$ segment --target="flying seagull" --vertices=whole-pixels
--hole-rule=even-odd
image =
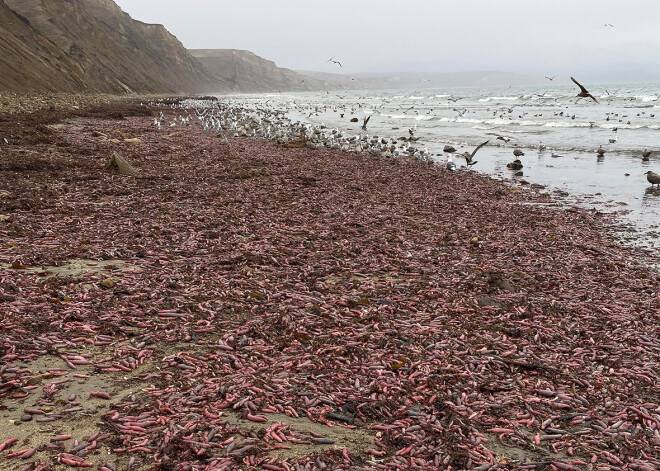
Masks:
[[[474,156],[479,149],[487,144],[491,140],[489,139],[476,147],[471,154],[466,151],[461,155],[466,159],[466,163],[468,167],[469,167],[477,163],[478,162],[472,160]]]
[[[597,99],[590,93],[588,92],[586,88],[579,83],[575,78],[571,76],[571,80],[577,85],[579,86],[581,91],[576,96],[581,98],[585,97],[584,98],[588,97],[592,99],[597,103],[599,103]]]
[[[362,128],[365,132],[367,129],[367,125],[371,117],[371,115],[370,115],[365,118],[364,117]]]
[[[503,142],[507,143],[512,139],[516,139],[514,138],[500,135],[496,133],[486,133],[486,135],[492,135],[497,137],[495,139],[505,141]]]
[[[334,56],[333,56],[326,62],[329,63],[333,63],[338,64],[341,68],[342,66],[342,64],[338,61],[334,60]]]
[[[545,78],[546,78],[551,81],[553,81],[556,77],[556,75],[552,77],[545,76]]]

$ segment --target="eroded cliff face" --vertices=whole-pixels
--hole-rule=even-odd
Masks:
[[[273,62],[262,58],[248,51],[229,49],[194,49],[189,52],[196,58],[215,79],[221,89],[234,92],[271,92],[317,90],[324,89],[324,81],[308,77],[288,69],[279,67]]]
[[[44,36],[37,33],[30,25],[27,19],[18,15],[0,0],[0,90],[22,93],[32,91],[37,83],[41,91],[76,91],[81,85],[75,71],[75,64],[53,43]]]
[[[0,57],[0,90],[19,92],[42,91],[66,91],[120,93],[176,93],[222,91],[222,87],[215,84],[201,65],[183,46],[180,42],[161,25],[150,25],[134,20],[110,0],[0,0],[0,51],[7,52]]]
[[[188,51],[163,25],[147,24],[134,20],[112,0],[0,0],[0,92],[5,91],[24,93],[45,91],[55,92],[112,93],[196,93],[265,92],[318,90],[327,88],[323,81],[283,68],[248,51],[217,49]]]

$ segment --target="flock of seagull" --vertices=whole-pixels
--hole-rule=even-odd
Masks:
[[[283,145],[295,143],[313,149],[325,148],[347,152],[366,152],[373,155],[390,158],[411,157],[423,162],[433,163],[434,159],[427,147],[422,148],[417,146],[416,141],[420,138],[415,136],[417,124],[408,130],[408,135],[396,138],[390,137],[369,136],[367,128],[371,115],[366,116],[363,120],[360,133],[352,135],[337,128],[332,129],[322,124],[291,120],[288,116],[289,110],[280,110],[267,106],[268,101],[253,108],[234,106],[218,101],[191,99],[172,106],[179,106],[185,113],[178,116],[177,120],[167,123],[163,113],[152,121],[158,131],[165,126],[169,127],[190,125],[193,117],[188,111],[192,109],[195,117],[204,130],[216,132],[224,143],[228,137],[248,137],[269,139]],[[460,153],[455,156],[465,160],[466,167],[470,168],[477,163],[474,155],[492,140],[488,139],[469,152]],[[525,155],[518,147],[512,151],[515,159],[507,164],[507,168],[516,171],[519,176],[523,165],[521,158]],[[445,166],[448,171],[458,171],[458,167],[453,159],[456,149],[448,144],[442,151],[448,155]],[[577,98],[590,98],[597,104],[597,99],[574,78],[570,78],[580,89]],[[660,185],[660,175],[648,170],[645,175],[652,188]],[[504,142],[509,142],[511,138],[493,133],[487,133]],[[643,150],[642,161],[648,161],[651,151]],[[603,157],[605,150],[601,145],[597,151],[599,158]],[[358,101],[357,107],[351,107],[351,114],[355,113],[361,106]],[[316,106],[309,115],[318,114],[320,109]],[[542,142],[538,145],[539,151],[546,148]],[[332,57],[328,61],[342,65]],[[357,122],[358,118],[352,118],[351,122]],[[617,141],[615,136],[609,143]]]
[[[223,142],[227,142],[228,137],[238,138],[243,137],[262,138],[272,140],[282,145],[294,144],[313,149],[324,148],[349,152],[366,152],[374,155],[393,158],[407,156],[426,162],[433,162],[432,157],[427,148],[421,149],[414,144],[418,138],[414,136],[416,127],[410,128],[408,137],[390,138],[371,136],[364,131],[352,136],[336,128],[332,129],[322,124],[318,125],[300,121],[293,121],[288,118],[285,111],[259,106],[254,109],[230,106],[223,103],[205,100],[188,100],[172,107],[183,110],[174,121],[167,122],[163,113],[151,123],[159,131],[165,127],[186,126],[191,124],[191,119],[197,118],[199,124],[206,131],[216,132]],[[369,119],[365,118],[361,129],[366,131]],[[194,116],[188,112],[192,109]]]

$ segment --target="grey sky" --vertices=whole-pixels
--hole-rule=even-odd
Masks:
[[[223,48],[246,49],[290,69],[348,73],[366,72],[499,70],[526,74],[551,75],[559,74],[566,82],[570,73],[590,82],[630,78],[640,80],[660,79],[660,0],[336,0],[323,2],[316,0],[114,0],[134,18],[149,23],[162,23],[189,48]],[[332,55],[342,62],[343,68],[326,62]]]

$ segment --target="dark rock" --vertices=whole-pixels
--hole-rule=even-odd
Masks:
[[[505,309],[505,305],[502,303],[494,299],[487,296],[480,296],[476,298],[477,304],[478,302],[479,307],[497,307],[501,309]]]

